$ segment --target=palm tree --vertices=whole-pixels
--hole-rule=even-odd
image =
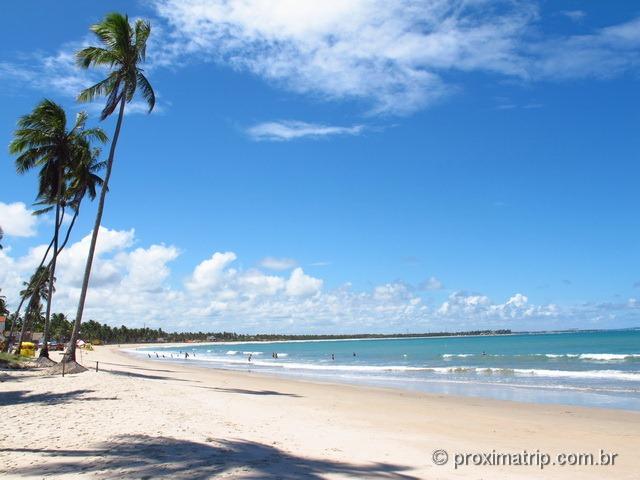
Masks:
[[[0,240],[1,242],[4,236],[4,232],[1,226],[0,227]],[[0,244],[0,250],[4,249],[3,248],[2,244]]]
[[[43,345],[39,357],[48,359],[48,347],[49,325],[56,263],[59,252],[59,234],[67,200],[66,195],[68,174],[74,164],[91,154],[91,140],[106,141],[107,137],[100,128],[84,129],[88,115],[81,111],[76,117],[75,123],[71,129],[67,130],[67,117],[63,108],[51,100],[45,99],[37,105],[31,113],[20,118],[14,138],[9,147],[10,153],[16,155],[16,170],[22,174],[36,167],[40,167],[39,175],[38,204],[49,206],[36,213],[45,213],[55,207],[55,217],[52,259],[48,267],[50,278],[48,284],[49,288],[45,318]]]
[[[39,313],[41,308],[42,299],[47,299],[50,291],[49,280],[50,279],[49,268],[40,266],[31,277],[30,282],[23,282],[24,288],[20,293],[21,297],[30,299],[27,308],[22,325],[20,336],[17,344],[16,353],[19,354],[21,349],[21,345],[30,322],[36,312]]]
[[[4,295],[0,295],[0,316],[4,316],[9,314],[9,312],[6,305],[6,298]],[[1,288],[0,290],[1,292]]]
[[[7,317],[9,314],[9,310],[7,309],[6,302],[6,297],[2,295],[0,295],[0,317]],[[3,327],[1,332],[0,330],[0,336],[4,336],[4,329]],[[7,344],[9,343],[9,339],[4,339],[4,343]],[[4,325],[4,322],[1,324]]]
[[[153,110],[155,103],[155,93],[139,65],[145,61],[146,53],[146,43],[151,31],[150,23],[138,19],[134,25],[129,24],[128,16],[117,13],[111,13],[106,16],[103,21],[92,26],[91,29],[103,46],[94,46],[81,49],[76,55],[78,64],[83,68],[94,66],[109,68],[110,72],[106,78],[80,93],[78,100],[82,102],[89,102],[101,96],[106,96],[106,103],[101,113],[101,120],[107,119],[118,107],[118,116],[107,162],[104,184],[101,190],[96,217],[86,264],[80,297],[69,348],[64,357],[65,362],[75,361],[76,342],[79,334],[97,239],[102,218],[105,200],[114,160],[115,151],[123,120],[126,104],[133,99],[138,89],[149,107],[149,113]]]

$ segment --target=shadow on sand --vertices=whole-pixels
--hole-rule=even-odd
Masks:
[[[297,394],[287,393],[280,392],[271,390],[253,390],[237,388],[210,387],[203,386],[199,386],[199,388],[209,389],[224,393],[231,393],[248,395],[269,396],[284,396],[289,397],[302,398],[302,396]]]
[[[73,401],[115,400],[117,398],[105,397],[84,397],[83,395],[94,392],[94,390],[81,389],[62,393],[45,392],[47,393],[32,394],[28,391],[24,390],[20,390],[5,392],[0,395],[0,406],[8,405],[32,403],[47,405],[54,405],[66,403]]]
[[[153,437],[141,435],[119,436],[115,441],[102,444],[97,448],[89,450],[53,450],[22,448],[0,450],[5,451],[37,453],[41,460],[34,464],[8,474],[22,477],[71,474],[92,474],[114,478],[156,479],[161,478],[201,480],[223,475],[232,478],[240,476],[244,479],[320,479],[329,474],[358,478],[381,479],[413,479],[418,478],[402,473],[409,468],[385,463],[377,463],[362,465],[325,460],[298,457],[269,445],[237,440],[217,440],[207,444],[164,437]],[[48,465],[47,458],[56,463]]]
[[[175,372],[175,370],[159,369],[148,368],[142,367],[136,365],[126,364],[107,362],[102,361],[98,364],[103,365],[117,366],[133,368],[137,370],[140,370],[156,372],[171,373]]]
[[[187,382],[200,383],[199,381],[184,379],[173,377],[158,375],[154,375],[150,374],[127,371],[117,370],[109,370],[105,369],[100,371],[102,372],[110,374],[152,380],[170,380],[174,381]]]

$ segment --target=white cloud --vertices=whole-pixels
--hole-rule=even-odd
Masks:
[[[329,136],[344,135],[357,135],[361,133],[364,127],[361,125],[357,125],[349,127],[332,126],[288,120],[266,122],[255,125],[247,129],[247,134],[255,140],[260,141],[283,141],[304,138],[311,138],[316,139]]]
[[[287,258],[265,257],[260,262],[260,266],[267,269],[272,270],[278,271],[291,269],[297,265],[297,262],[293,259]]]
[[[590,77],[601,78],[610,78],[640,66],[640,17],[627,22],[601,29],[591,34],[578,35],[562,38],[552,38],[540,43],[529,45],[528,49],[532,57],[531,73],[535,78],[569,79]]]
[[[449,79],[454,72],[484,72],[528,80],[590,76],[610,76],[638,66],[637,40],[639,19],[612,26],[584,35],[555,35],[540,28],[538,3],[521,0],[439,0],[421,1],[366,0],[313,2],[257,0],[230,2],[223,0],[155,0],[157,12],[169,24],[164,33],[171,47],[164,46],[160,55],[165,66],[189,57],[225,63],[235,69],[251,72],[286,89],[331,100],[352,100],[364,102],[373,114],[407,114],[431,104],[459,88]],[[299,129],[290,129],[275,122],[269,126],[280,140],[279,131],[291,139]],[[584,11],[563,11],[564,16],[577,20],[584,16]]]
[[[33,215],[33,211],[28,209],[24,203],[20,202],[8,203],[0,202],[0,224],[6,236],[25,237],[30,237],[36,235],[37,217]]]
[[[425,290],[440,290],[444,288],[442,283],[440,280],[433,276],[431,276],[425,281],[421,284],[421,288]]]
[[[488,7],[485,2],[440,0],[396,2],[392,0],[356,0],[348,2],[333,0],[318,2],[251,0],[235,2],[200,0],[156,0],[157,11],[171,26],[171,39],[181,45],[173,50],[183,56],[190,53],[228,64],[235,68],[250,71],[294,91],[335,99],[363,100],[370,104],[372,113],[408,113],[431,103],[451,91],[442,74],[453,69],[462,71],[479,70],[514,75],[522,74],[523,68],[516,52],[520,35],[536,14],[536,9],[523,2],[498,0],[495,7]]]
[[[638,69],[640,17],[576,36],[545,31],[538,2],[525,0],[409,0],[402,2],[391,0],[328,0],[321,2],[257,0],[151,0],[158,17],[151,17],[154,32],[149,41],[147,71],[179,67],[191,62],[217,62],[238,70],[252,73],[284,89],[326,100],[355,101],[371,114],[407,114],[425,107],[460,89],[461,73],[481,72],[530,81],[592,77],[605,78]],[[87,35],[83,40],[66,43],[53,53],[38,53],[27,59],[0,62],[0,77],[12,80],[6,84],[56,91],[73,96],[100,77],[100,72],[79,70],[74,64],[73,52],[94,40]],[[331,126],[290,122],[269,122],[251,127],[256,138],[274,140],[333,135],[361,134],[362,126]],[[584,17],[582,10],[569,10],[560,13],[576,21]],[[130,104],[129,113],[146,113],[143,103]]]
[[[575,22],[577,22],[583,20],[586,16],[587,15],[585,11],[581,10],[567,10],[565,11],[559,12],[564,16]]]
[[[75,99],[81,91],[101,80],[107,71],[99,69],[81,69],[76,65],[75,52],[82,48],[94,44],[95,40],[87,35],[84,40],[64,43],[58,50],[51,54],[35,53],[24,60],[18,60],[14,62],[0,62],[0,79],[7,79],[11,81],[9,85],[18,85],[20,89],[27,87],[45,92],[49,95],[53,92],[69,98]],[[148,114],[147,103],[139,100],[133,100],[127,106],[126,115]],[[90,112],[97,113],[101,111],[105,102],[99,100],[82,106],[82,108]],[[156,90],[156,103],[153,113],[163,113],[166,104],[158,102],[159,94]]]
[[[454,331],[493,328],[511,328],[515,330],[582,327],[586,324],[603,327],[628,326],[637,315],[639,303],[633,298],[618,304],[596,303],[561,307],[551,304],[535,305],[524,294],[516,293],[502,302],[494,302],[487,295],[455,292],[439,305],[432,305],[432,299],[424,298],[412,286],[399,282],[382,284],[365,291],[355,291],[348,283],[334,289],[326,289],[322,279],[309,276],[299,266],[289,274],[268,274],[256,268],[246,270],[234,267],[237,257],[234,252],[218,252],[194,266],[192,273],[182,281],[172,275],[170,265],[180,254],[178,247],[159,244],[139,245],[133,230],[115,230],[102,227],[87,301],[85,317],[116,325],[141,326],[145,324],[170,331],[179,330],[314,333]],[[90,236],[87,235],[61,254],[57,275],[57,288],[53,308],[71,315],[75,314]],[[11,308],[15,308],[18,291],[38,263],[46,245],[37,245],[23,256],[14,257],[6,250],[0,251],[0,284]]]
[[[223,282],[226,276],[233,275],[235,271],[224,271],[228,265],[236,260],[236,255],[232,252],[223,252],[225,253],[215,252],[211,258],[200,263],[195,269],[191,279],[187,284],[188,288],[195,291],[205,291],[218,286]]]
[[[302,268],[298,267],[292,271],[290,277],[286,283],[286,293],[291,296],[307,296],[315,294],[321,290],[323,283],[323,281],[305,274]]]

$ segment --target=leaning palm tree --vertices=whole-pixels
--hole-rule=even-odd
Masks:
[[[59,234],[67,199],[66,197],[68,173],[74,163],[87,156],[91,149],[91,141],[96,140],[104,142],[108,139],[100,128],[86,129],[85,125],[88,117],[84,111],[79,113],[72,128],[67,129],[67,117],[63,108],[51,100],[45,99],[37,105],[31,113],[20,118],[14,138],[9,147],[10,154],[18,155],[15,162],[18,173],[24,173],[39,166],[38,204],[48,206],[36,212],[42,215],[55,207],[55,216],[52,259],[48,267],[50,278],[48,284],[49,288],[45,318],[43,346],[40,353],[40,358],[48,359],[48,334],[56,263],[59,252]]]
[[[141,93],[151,112],[155,104],[155,93],[139,65],[145,61],[146,53],[146,43],[151,31],[150,23],[139,19],[132,26],[127,16],[117,13],[111,13],[106,16],[103,21],[90,27],[103,46],[94,46],[81,49],[76,55],[78,64],[83,68],[95,66],[109,68],[110,72],[106,78],[80,93],[78,100],[82,102],[89,102],[101,96],[106,96],[106,103],[101,113],[101,120],[106,119],[118,108],[118,115],[108,157],[103,188],[101,189],[97,212],[83,279],[79,302],[69,347],[63,361],[68,362],[75,361],[76,342],[79,334],[98,234],[101,223],[106,195],[113,165],[115,151],[123,120],[126,104],[133,99],[137,91]]]
[[[40,312],[42,299],[47,299],[50,291],[49,280],[50,280],[49,269],[45,267],[39,267],[31,277],[30,282],[23,282],[24,288],[20,293],[21,297],[30,299],[25,313],[19,338],[16,347],[16,354],[20,353],[23,340],[31,320],[34,316],[34,312]]]

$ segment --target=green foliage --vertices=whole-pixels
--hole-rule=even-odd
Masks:
[[[76,61],[79,66],[86,69],[90,67],[105,67],[111,71],[107,77],[96,84],[79,93],[78,100],[82,102],[90,102],[97,98],[103,96],[107,98],[106,104],[101,113],[101,121],[113,113],[120,101],[130,102],[138,90],[152,112],[155,105],[155,95],[152,87],[139,65],[145,61],[146,55],[146,43],[151,31],[150,24],[146,21],[138,19],[133,26],[129,22],[128,16],[117,13],[110,13],[99,23],[94,25],[90,28],[102,45],[86,47],[76,53]]]
[[[54,314],[51,315],[50,330],[51,338],[56,340],[59,342],[64,341],[70,337],[72,331],[73,325],[64,314],[60,313]]]
[[[32,360],[31,358],[18,355],[11,354],[3,352],[0,352],[0,366],[7,368],[21,368],[23,362]]]
[[[6,304],[6,297],[2,295],[0,295],[0,315],[5,316],[9,314],[9,311]],[[1,292],[1,288],[0,290]]]
[[[415,334],[377,334],[343,335],[294,335],[262,334],[250,335],[231,332],[181,332],[167,333],[160,329],[142,328],[114,327],[92,320],[81,324],[80,335],[85,341],[99,340],[104,343],[141,343],[162,341],[173,342],[200,341],[209,341],[213,338],[217,341],[261,341],[294,340],[339,339],[366,338],[404,338],[442,336],[473,335],[504,334],[510,334],[511,330],[484,330],[461,332],[444,332]]]
[[[32,112],[20,118],[12,141],[9,146],[9,152],[17,156],[15,163],[17,172],[23,174],[34,168],[39,168],[38,205],[49,206],[38,210],[38,214],[47,213],[52,205],[76,201],[79,195],[84,192],[75,176],[78,171],[82,172],[87,165],[94,167],[91,171],[94,175],[98,168],[94,158],[100,152],[91,148],[92,141],[105,142],[108,138],[101,128],[85,128],[87,116],[83,111],[77,115],[73,126],[67,130],[67,117],[63,108],[51,100],[45,99],[38,104]],[[97,179],[92,179],[94,183],[99,183]]]

